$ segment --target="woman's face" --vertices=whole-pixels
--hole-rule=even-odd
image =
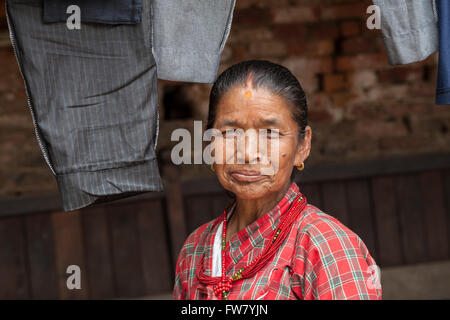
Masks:
[[[245,86],[236,86],[230,89],[222,98],[217,107],[216,116],[213,127],[223,133],[214,140],[216,161],[215,170],[220,183],[225,189],[234,193],[239,199],[255,199],[262,198],[274,193],[278,193],[289,186],[291,174],[294,166],[300,165],[309,156],[311,136],[311,128],[307,126],[305,138],[300,141],[298,132],[299,127],[293,118],[290,110],[283,98],[264,88],[252,89],[249,85]]]

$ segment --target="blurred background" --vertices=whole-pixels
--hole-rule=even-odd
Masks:
[[[313,131],[312,150],[304,171],[296,177],[300,188],[311,203],[339,219],[362,238],[381,269],[381,280],[384,299],[450,299],[450,107],[434,105],[438,55],[434,54],[422,62],[396,67],[388,65],[380,31],[366,29],[366,9],[373,2],[357,0],[237,0],[231,31],[223,53],[219,73],[232,64],[249,59],[265,59],[285,65],[296,75],[307,93],[310,125]],[[185,238],[195,228],[219,215],[229,200],[207,165],[174,166],[170,163],[171,133],[176,128],[193,129],[193,120],[206,120],[211,85],[159,81],[160,130],[158,144],[160,167],[165,186],[165,192],[146,194],[70,212],[62,212],[56,182],[41,153],[35,135],[24,86],[10,42],[5,15],[5,0],[0,1],[0,299],[55,299],[170,298],[176,257]],[[82,290],[67,290],[68,265],[81,266]]]

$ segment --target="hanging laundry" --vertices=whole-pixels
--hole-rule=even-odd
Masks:
[[[438,50],[438,34],[437,17],[434,8],[433,0],[373,0],[373,3],[379,7],[381,12],[381,29],[383,42],[387,52],[388,60],[391,65],[399,65],[422,61]]]
[[[142,8],[142,0],[57,0],[43,0],[43,22],[64,22],[68,19],[67,8],[72,5],[76,5],[82,8],[81,22],[90,22],[110,24],[135,24],[141,22]]]
[[[436,104],[441,105],[450,105],[450,2],[447,0],[437,0],[436,3],[438,17],[439,35],[439,61],[437,85],[436,98]]]
[[[450,2],[447,0],[416,0],[412,1],[398,0],[373,0],[374,4],[379,6],[381,13],[381,30],[383,38],[383,42],[387,52],[388,60],[391,65],[398,65],[407,64],[424,60],[432,54],[439,51],[438,73],[435,104],[440,105],[450,105]]]
[[[214,82],[217,75],[220,58],[230,31],[235,0],[136,0],[111,1],[104,11],[102,6],[105,1],[6,0],[7,17],[11,40],[25,84],[37,139],[45,159],[56,178],[64,210],[67,211],[148,191],[159,191],[163,188],[155,154],[158,135],[157,79],[209,83]],[[67,27],[64,17],[68,17],[66,5],[70,2],[79,6],[81,14],[81,28],[72,30]],[[131,10],[124,12],[117,12],[125,5]]]

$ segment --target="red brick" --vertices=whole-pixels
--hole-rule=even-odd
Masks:
[[[284,42],[272,40],[273,41],[264,41],[254,42],[249,45],[249,55],[252,57],[257,58],[280,57],[285,56],[287,52],[286,44]]]
[[[6,19],[5,4],[5,0],[0,0],[0,28],[2,27],[6,27],[7,24]]]
[[[329,2],[332,2],[334,4],[341,4],[346,3],[346,4],[350,3],[355,4],[359,4],[364,1],[360,0],[332,0]],[[368,1],[372,1],[370,0],[365,0],[366,2]],[[299,0],[301,1],[303,0]]]
[[[351,20],[347,21],[344,21],[340,23],[339,27],[341,36],[344,37],[350,37],[359,35],[361,32],[361,26],[362,22],[360,21]]]
[[[377,53],[371,53],[367,54],[361,54],[350,56],[341,56],[337,58],[336,67],[338,71],[346,71],[351,70],[387,68],[389,66],[388,62],[387,57],[383,52],[383,54]]]
[[[334,39],[339,37],[339,31],[338,24],[335,22],[319,22],[321,23],[317,23],[309,24],[308,27],[306,35],[307,39],[308,40],[315,40],[330,39]]]
[[[239,62],[237,61],[245,60],[248,54],[248,51],[246,46],[242,45],[235,45],[232,47],[233,57],[233,61]]]
[[[285,23],[306,22],[315,22],[319,21],[320,17],[320,6],[296,6],[292,7],[276,8],[272,9],[273,21],[275,23]]]
[[[288,55],[293,56],[306,56],[315,57],[331,55],[335,52],[335,45],[333,40],[327,39],[326,40],[312,41],[305,41],[307,42],[299,41],[294,41],[290,42],[287,46],[288,50]]]
[[[330,5],[324,6],[322,13],[322,19],[326,19],[334,20],[339,19],[358,18],[365,19],[366,15],[367,5],[364,3],[350,3],[346,4]]]
[[[336,92],[331,94],[332,100],[335,107],[342,108],[347,108],[349,104],[353,101],[359,97],[355,94],[350,92]]]
[[[21,77],[16,58],[13,51],[11,47],[5,48],[0,48],[0,68],[1,72],[0,83],[0,94],[4,92],[5,93],[21,94],[25,92],[23,78]]]
[[[287,6],[292,1],[290,0],[263,0],[265,1],[257,0],[237,0],[235,5],[236,9],[245,9],[251,7],[270,8]]]
[[[229,61],[232,57],[233,53],[231,46],[227,45],[224,48],[220,57],[220,62],[225,62]]]
[[[317,76],[315,74],[311,73],[294,73],[294,74],[297,78],[301,84],[302,88],[309,94],[311,94],[317,92],[319,88],[319,80]]]
[[[333,119],[332,118],[331,114],[327,111],[326,110],[313,108],[314,109],[308,110],[308,120],[312,122],[330,121]]]
[[[310,94],[309,102],[310,108],[308,117],[311,121],[316,122],[335,122],[340,120],[341,116],[341,109],[335,108],[329,94],[328,95],[322,92],[311,95]]]
[[[333,73],[333,61],[331,57],[317,58],[304,58],[290,57],[281,62],[283,65],[290,69],[293,73],[300,74],[304,74]]]
[[[0,26],[0,49],[4,48],[8,49],[8,48],[12,49],[11,43],[9,35],[9,32],[5,29],[3,32]]]
[[[56,193],[58,189],[57,188],[56,181],[48,167],[44,167],[46,161],[42,160],[42,167],[36,168],[17,168],[4,176],[8,177],[4,180],[4,186],[1,192],[9,196],[14,195],[20,195],[24,194],[29,196],[31,194]]]
[[[408,83],[408,92],[411,96],[415,97],[414,100],[420,99],[422,98],[426,101],[430,103],[434,103],[434,100],[436,92],[436,84],[434,79],[431,80],[433,81],[427,82],[417,82],[419,81]],[[450,111],[450,108],[447,109]]]
[[[251,7],[249,8],[239,10],[235,10],[233,16],[233,27],[244,26],[256,26],[260,25],[267,26],[268,21],[272,21],[272,16],[270,10],[266,8]]]
[[[395,121],[391,122],[385,122],[366,120],[360,120],[356,122],[355,130],[355,134],[360,136],[383,137],[400,137],[408,135],[408,131],[406,127],[400,122]]]
[[[260,0],[238,0],[240,1],[236,1],[235,7],[235,11],[236,10],[246,9],[253,6],[259,5]]]
[[[378,113],[385,117],[396,117],[398,118],[406,116],[410,116],[411,114],[418,115],[423,116],[421,115],[432,114],[435,110],[435,105],[431,104],[421,103],[422,102],[417,103],[413,101],[407,103],[401,102],[393,104],[383,104],[378,107]]]
[[[434,143],[434,139],[426,137],[420,137],[404,136],[402,137],[386,137],[380,138],[379,144],[380,150],[392,150],[396,152],[396,153],[400,153],[405,154],[409,150],[414,150],[414,153],[416,153],[422,149],[423,150],[429,149]]]
[[[238,28],[233,28],[232,26],[229,36],[227,40],[227,44],[233,45],[237,43],[241,44],[242,43],[246,43],[256,41],[265,41],[273,39],[273,32],[266,26],[264,27],[260,27]]]
[[[376,85],[378,80],[375,71],[369,70],[358,70],[354,72],[353,72],[348,75],[349,81],[351,88],[357,90],[361,89],[365,89],[373,86]]]
[[[383,85],[385,86],[380,85],[371,87],[367,91],[367,95],[363,98],[365,98],[369,101],[385,101],[387,98],[390,102],[399,100],[401,101],[408,97],[409,85],[407,84],[393,84],[389,85]]]
[[[323,78],[323,88],[325,92],[333,92],[341,90],[347,87],[346,77],[342,74],[325,74]]]
[[[287,23],[283,24],[278,24],[274,25],[272,30],[275,38],[280,40],[293,41],[291,40],[300,41],[305,41],[307,33],[307,29],[305,24],[301,23]]]
[[[379,103],[375,102],[369,103],[371,102],[367,103],[356,103],[351,106],[347,109],[347,117],[350,119],[354,119],[357,121],[365,120],[376,121],[381,121],[380,118],[380,114],[378,111]]]
[[[380,52],[379,43],[372,36],[368,36],[366,34],[362,36],[348,38],[344,39],[340,42],[340,47],[342,54],[371,53]]]
[[[330,95],[323,92],[320,92],[309,97],[309,103],[314,107],[312,108],[324,109],[328,109],[332,108],[332,104],[331,100]]]
[[[399,67],[391,67],[393,68],[378,71],[379,81],[383,83],[393,83],[417,81],[422,79],[424,72],[423,68]]]

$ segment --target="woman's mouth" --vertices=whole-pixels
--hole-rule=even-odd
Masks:
[[[251,182],[258,181],[264,178],[264,175],[261,174],[260,171],[240,170],[236,171],[231,171],[231,176],[236,180],[242,182]]]

